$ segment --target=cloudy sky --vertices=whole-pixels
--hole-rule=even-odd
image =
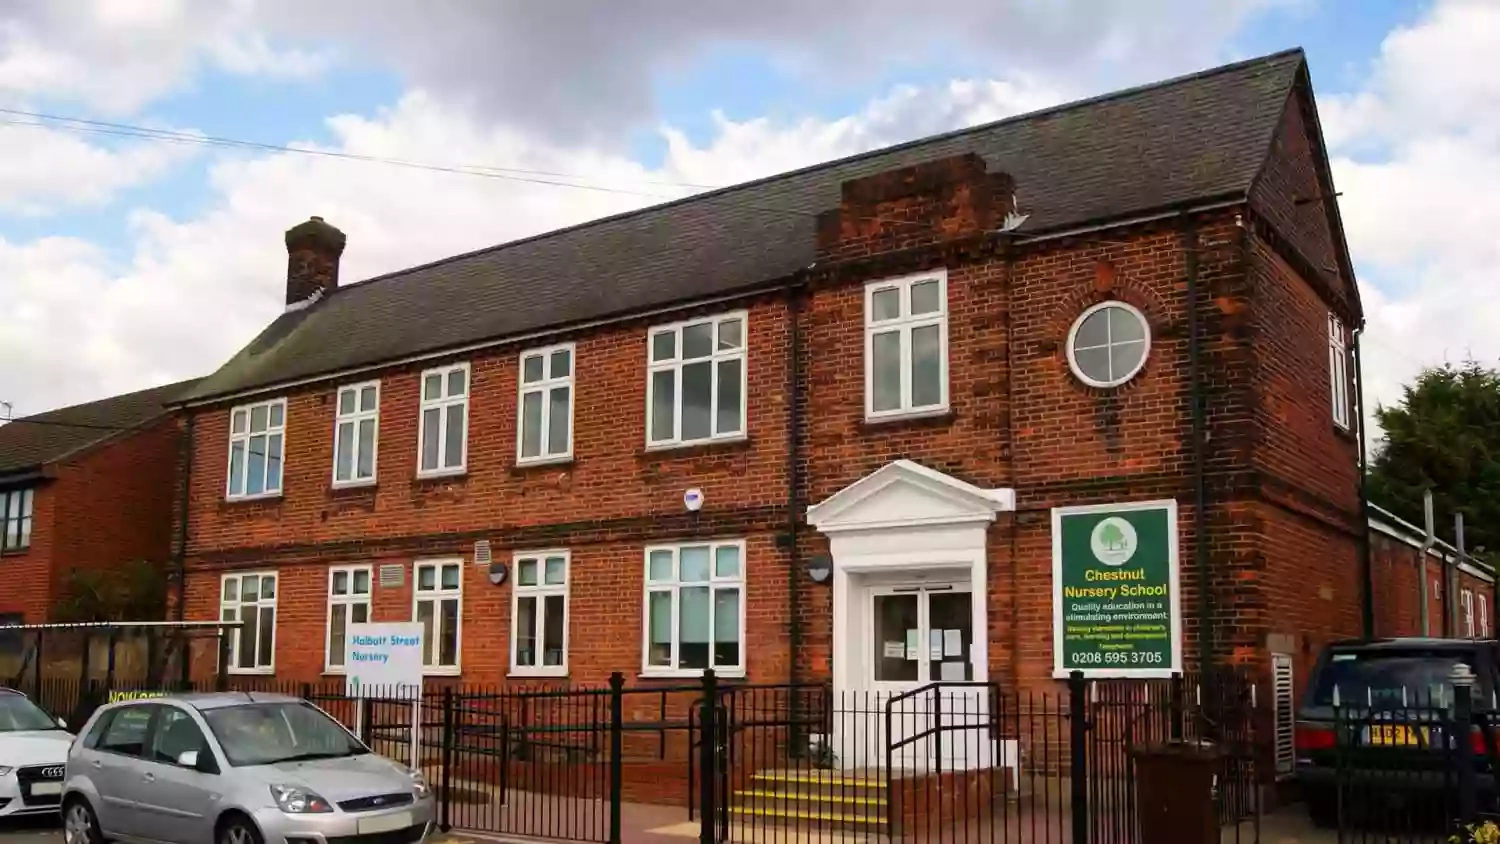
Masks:
[[[477,0],[0,0],[0,397],[19,415],[211,371],[280,311],[285,265],[282,231],[315,213],[349,233],[343,278],[353,280],[691,192],[1292,46],[1307,48],[1368,317],[1366,376],[1370,396],[1388,401],[1421,365],[1499,356],[1500,288],[1500,75],[1478,71],[1500,52],[1500,0],[1118,0],[955,0],[941,8],[908,0],[537,2]],[[246,146],[143,139],[105,124],[144,126],[190,135],[437,165],[459,173]],[[21,112],[80,118],[96,123],[40,121]]]

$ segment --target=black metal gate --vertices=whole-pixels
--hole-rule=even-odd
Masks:
[[[1314,809],[1320,820],[1337,826],[1340,843],[1357,844],[1395,842],[1467,842],[1500,840],[1500,812],[1496,791],[1497,753],[1493,706],[1476,711],[1472,676],[1456,675],[1451,683],[1439,682],[1427,688],[1403,690],[1399,699],[1366,691],[1363,700],[1334,697],[1332,788],[1322,792]]]

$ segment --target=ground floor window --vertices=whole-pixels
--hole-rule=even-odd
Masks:
[[[462,596],[462,559],[417,561],[414,565],[414,598],[413,619],[422,625],[424,637],[424,665],[434,673],[457,673],[459,669],[461,610]]]
[[[517,554],[514,559],[515,585],[513,590],[512,673],[525,675],[564,675],[567,670],[567,593],[569,554],[565,550]]]
[[[342,671],[345,665],[347,639],[349,625],[367,623],[370,619],[371,580],[372,575],[370,566],[332,567],[329,576],[326,664],[327,670],[334,672]]]
[[[744,592],[744,543],[740,541],[713,542],[647,547],[646,554],[644,673],[696,672],[709,667],[726,674],[743,672]]]
[[[221,585],[221,606],[220,621],[241,622],[238,628],[229,632],[228,666],[231,673],[269,673],[274,670],[277,576],[274,572],[248,572],[224,575]]]

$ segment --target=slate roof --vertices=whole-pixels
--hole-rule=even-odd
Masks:
[[[17,473],[38,468],[151,421],[165,413],[169,402],[174,401],[196,385],[200,379],[193,379],[23,417],[0,426],[0,475]]]
[[[816,213],[838,207],[842,181],[959,153],[974,152],[985,158],[990,172],[1005,171],[1015,178],[1020,210],[1031,215],[1019,233],[1037,233],[1215,198],[1244,197],[1270,150],[1273,133],[1304,62],[1302,50],[1293,50],[856,156],[430,263],[340,288],[311,307],[285,314],[183,400],[203,399],[489,340],[752,289],[794,273],[814,261]]]

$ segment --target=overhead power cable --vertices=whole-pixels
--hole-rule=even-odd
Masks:
[[[0,125],[57,130],[80,134],[122,137],[172,144],[251,149],[269,152],[296,154],[540,185],[635,196],[663,201],[676,201],[692,195],[671,195],[605,185],[585,180],[587,175],[485,165],[453,165],[306,147],[283,145],[129,124],[72,117],[18,109],[0,108],[0,115],[10,115],[12,119],[0,118]],[[738,202],[730,195],[703,196],[701,200],[736,209],[816,218],[822,211],[801,208],[770,207]],[[639,179],[639,183],[695,191],[717,191],[724,187],[681,182]],[[859,217],[864,221],[895,225],[928,227],[920,221],[874,217]]]

